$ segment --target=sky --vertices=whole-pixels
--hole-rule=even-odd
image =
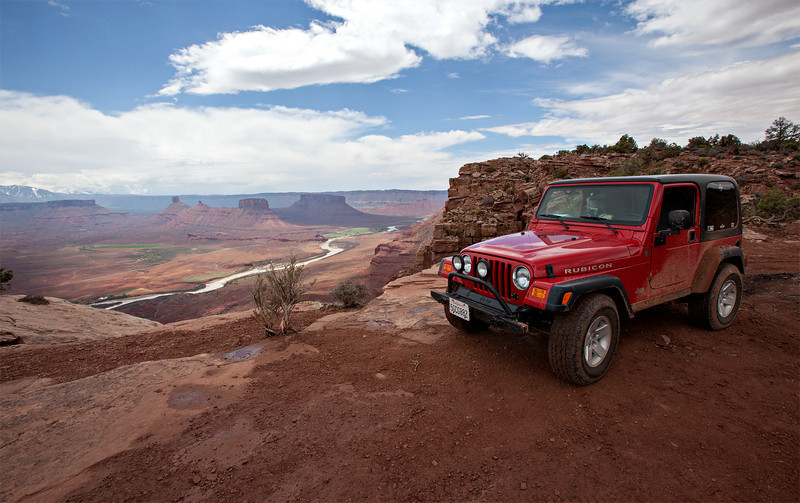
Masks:
[[[220,194],[296,191],[312,192],[371,189],[445,189],[463,164],[525,153],[535,158],[582,144],[612,144],[627,133],[643,147],[656,137],[685,146],[690,137],[733,134],[745,142],[761,140],[767,127],[780,116],[800,123],[800,3],[796,0],[650,0],[612,1],[525,0],[0,0],[0,185],[24,185],[63,192],[171,195],[183,193]]]

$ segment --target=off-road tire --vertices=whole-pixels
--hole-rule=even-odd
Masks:
[[[452,326],[461,331],[467,333],[478,333],[488,329],[488,323],[478,320],[472,318],[468,321],[462,319],[449,312],[447,305],[445,305],[443,310],[448,321]]]
[[[710,330],[721,330],[727,328],[733,321],[739,309],[743,288],[742,274],[734,264],[726,263],[720,266],[708,291],[703,294],[695,294],[689,297],[688,303],[690,320],[697,325]]]
[[[580,299],[572,310],[557,316],[553,321],[548,342],[548,354],[550,365],[554,373],[569,382],[579,385],[588,385],[598,380],[605,374],[609,367],[617,346],[620,328],[618,310],[613,300],[605,294],[593,294]]]

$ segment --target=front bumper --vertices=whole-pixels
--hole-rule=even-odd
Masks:
[[[518,321],[522,313],[531,309],[530,307],[511,305],[504,301],[495,288],[489,283],[481,279],[465,275],[454,271],[449,274],[447,292],[431,291],[432,298],[447,307],[451,298],[466,303],[470,308],[470,314],[477,319],[514,334],[527,334],[530,330],[527,324]],[[455,277],[480,284],[491,291],[494,298],[487,297],[453,281]]]

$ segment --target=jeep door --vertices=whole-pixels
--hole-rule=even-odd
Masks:
[[[670,184],[663,187],[657,226],[652,237],[650,284],[652,289],[661,289],[669,287],[670,290],[680,290],[689,287],[695,271],[699,253],[699,221],[698,188],[693,184]],[[669,214],[676,210],[684,210],[689,212],[689,224],[684,228],[671,228],[669,224]]]

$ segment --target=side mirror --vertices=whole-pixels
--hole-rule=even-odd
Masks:
[[[678,231],[684,230],[689,228],[692,226],[691,217],[690,213],[685,210],[674,210],[669,212],[668,217],[668,225],[671,230]]]

